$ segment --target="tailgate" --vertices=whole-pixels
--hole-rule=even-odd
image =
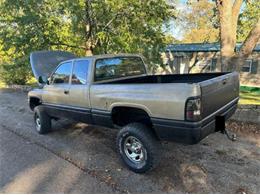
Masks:
[[[237,72],[233,72],[231,73],[227,73],[221,76],[208,80],[204,81],[200,83],[202,98],[201,96],[202,102],[202,117],[204,118],[208,116],[213,113],[227,104],[231,101],[239,97],[239,76]]]

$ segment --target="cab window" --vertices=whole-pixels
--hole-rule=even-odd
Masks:
[[[100,81],[108,79],[112,79],[129,76],[141,75],[146,73],[145,67],[143,62],[141,58],[139,57],[116,57],[112,58],[108,58],[100,59],[96,60],[95,69],[95,81]]]
[[[78,85],[82,84],[86,84],[87,82],[87,76],[89,64],[89,61],[87,60],[77,60],[79,61],[75,61],[74,64],[72,76],[71,84],[80,84]]]
[[[68,84],[70,79],[72,64],[71,62],[68,62],[64,63],[60,65],[52,76],[51,83],[54,84]]]

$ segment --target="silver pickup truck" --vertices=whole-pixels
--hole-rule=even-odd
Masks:
[[[141,56],[129,54],[103,55],[79,58],[68,52],[56,51],[41,51],[31,53],[30,59],[33,72],[41,87],[30,91],[28,95],[29,105],[34,112],[34,119],[38,133],[44,134],[51,130],[51,121],[64,117],[91,124],[114,128],[120,128],[117,138],[117,148],[124,163],[134,172],[142,173],[156,166],[159,161],[161,140],[174,141],[189,144],[197,143],[208,135],[217,131],[222,131],[225,126],[225,121],[235,112],[239,97],[239,75],[235,72],[171,75],[152,75],[148,74],[146,66]]]

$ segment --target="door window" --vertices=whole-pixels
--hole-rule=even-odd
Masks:
[[[54,84],[68,84],[69,82],[70,77],[71,73],[72,64],[71,62],[68,62],[64,63],[60,65],[52,76],[51,83]]]
[[[73,72],[72,77],[71,84],[86,84],[87,82],[87,76],[89,64],[89,61],[87,60],[77,60],[79,61],[75,61],[74,64]]]

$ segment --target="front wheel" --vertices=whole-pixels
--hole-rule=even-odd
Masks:
[[[150,129],[146,126],[142,124],[138,123],[131,123],[122,128],[119,132],[117,138],[117,145],[118,151],[123,161],[127,166],[131,170],[137,173],[143,173],[154,168],[158,165],[160,158],[160,153],[161,147],[160,143],[156,138]]]
[[[51,119],[49,115],[45,112],[42,106],[38,106],[34,108],[34,119],[36,130],[39,134],[45,134],[51,131]]]

